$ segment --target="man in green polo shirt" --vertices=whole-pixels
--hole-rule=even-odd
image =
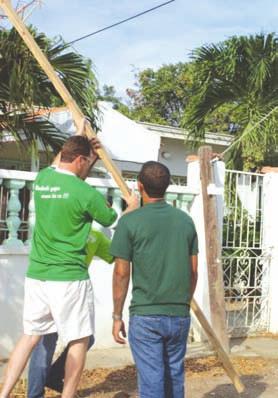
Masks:
[[[125,215],[119,221],[112,242],[110,252],[115,258],[115,266],[113,278],[113,297],[114,301],[113,326],[113,334],[115,341],[121,344],[125,343],[125,327],[122,318],[122,313],[130,278],[130,266],[132,262],[132,277],[133,287],[130,307],[129,340],[138,373],[139,394],[141,398],[184,398],[184,360],[186,349],[186,345],[190,324],[190,304],[197,282],[197,259],[198,247],[197,236],[194,224],[189,215],[165,202],[164,195],[170,181],[170,173],[166,166],[160,163],[151,161],[144,164],[138,178],[138,186],[144,206]]]
[[[1,398],[7,398],[23,370],[30,354],[42,336],[50,333],[57,332],[65,345],[69,344],[69,350],[66,361],[63,397],[73,398],[75,394],[85,361],[89,338],[94,332],[94,301],[92,288],[86,263],[86,244],[93,219],[104,226],[110,226],[117,218],[116,212],[108,206],[105,199],[99,192],[84,181],[93,165],[98,158],[95,150],[99,144],[96,140],[90,141],[84,136],[72,136],[62,146],[60,162],[57,168],[48,167],[39,172],[34,183],[34,195],[36,219],[25,285],[24,309],[23,320],[24,332],[11,356],[0,395]]]

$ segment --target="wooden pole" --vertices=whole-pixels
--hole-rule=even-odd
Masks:
[[[39,47],[19,17],[13,9],[9,0],[0,0],[0,5],[4,10],[18,32],[42,68],[49,78],[71,112],[77,126],[79,126],[82,121],[84,116],[74,100],[68,91]],[[103,148],[98,153],[108,171],[110,171],[119,187],[124,195],[129,196],[130,192],[125,182],[116,167]],[[213,332],[203,313],[194,300],[192,302],[192,309],[200,323],[203,327],[209,338],[213,338]],[[235,386],[238,391],[243,391],[244,387],[241,383],[240,380],[235,383],[238,377],[228,356],[227,355],[225,369],[232,380]],[[225,352],[221,346],[220,342],[215,338],[211,341],[218,353]],[[96,135],[92,128],[86,125],[86,133],[90,138]],[[233,378],[229,375],[235,375]],[[233,371],[231,374],[231,368]]]
[[[213,329],[211,327],[200,308],[194,299],[191,302],[191,307],[198,320],[206,333],[209,339],[218,355],[218,357],[222,364],[228,376],[229,376],[238,393],[244,392],[245,388],[229,357],[223,348]]]
[[[204,146],[199,149],[200,167],[200,174],[203,198],[204,220],[205,229],[206,255],[208,274],[208,280],[211,316],[212,327],[226,352],[229,352],[229,341],[226,326],[226,319],[224,295],[224,289],[223,272],[221,260],[221,250],[219,238],[216,208],[216,200],[214,195],[208,195],[207,188],[210,183],[213,183],[213,173],[211,164],[212,154],[211,146]]]
[[[77,127],[79,126],[84,118],[83,114],[73,98],[44,54],[18,15],[12,7],[10,0],[0,0],[0,5],[3,9],[12,23],[35,58],[52,83],[72,114],[72,116]],[[112,175],[124,196],[128,196],[130,192],[119,171],[106,152],[103,148],[102,148],[97,151],[106,168]],[[90,138],[97,136],[90,124],[86,124],[85,134]]]

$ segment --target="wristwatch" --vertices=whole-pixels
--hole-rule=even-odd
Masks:
[[[122,319],[122,314],[118,314],[112,313],[112,319],[115,321],[121,321]]]

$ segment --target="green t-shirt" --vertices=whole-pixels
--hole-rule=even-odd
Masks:
[[[85,262],[86,252],[85,248],[93,219],[105,227],[111,225],[117,217],[116,212],[107,206],[105,199],[98,191],[72,173],[50,167],[39,172],[34,184],[34,195],[36,220],[32,242],[29,265],[27,272],[28,277],[41,280],[66,281],[84,280],[89,278],[88,268]]]
[[[189,315],[191,287],[191,267],[190,256],[198,254],[198,242],[195,227],[191,218],[184,212],[171,206],[164,201],[150,203],[121,217],[117,226],[112,242],[110,252],[114,257],[118,257],[132,262],[132,277],[133,285],[130,309],[131,315],[152,315],[185,316]]]
[[[94,256],[96,256],[100,258],[106,262],[110,264],[114,262],[114,257],[110,254],[110,250],[111,242],[102,232],[94,230],[91,230],[91,231],[88,238],[86,246],[86,252],[87,254],[85,260],[86,265],[89,266]]]

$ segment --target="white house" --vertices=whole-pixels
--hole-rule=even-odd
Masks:
[[[160,161],[169,167],[175,183],[184,185],[186,181],[187,171],[187,167],[185,159],[188,154],[194,153],[186,139],[187,135],[185,131],[179,128],[148,123],[138,123],[128,118],[112,108],[111,104],[104,102],[99,102],[100,114],[99,122],[101,126],[99,136],[111,157],[122,172],[124,178],[135,178],[143,163],[148,160],[156,160]],[[16,144],[12,138],[4,141],[0,147],[0,168],[4,169],[23,170],[28,171],[37,169],[35,160],[30,152],[20,144]],[[44,113],[50,121],[58,126],[64,132],[70,135],[75,133],[75,127],[69,111],[65,108],[55,108]],[[205,143],[212,146],[214,152],[220,153],[226,149],[232,141],[233,137],[228,134],[205,133]],[[108,177],[106,171],[100,160],[96,165],[96,169],[91,176]],[[49,164],[50,159],[47,159],[46,155],[39,147],[39,167],[41,168]]]

